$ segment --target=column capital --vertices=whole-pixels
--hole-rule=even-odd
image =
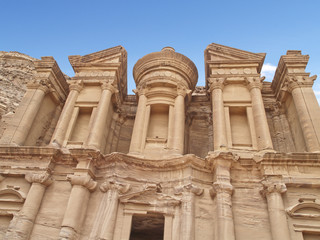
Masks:
[[[298,88],[307,87],[311,87],[313,86],[313,82],[316,80],[317,76],[318,75],[314,75],[310,77],[306,76],[286,76],[283,90],[287,91],[291,93],[294,89]]]
[[[280,182],[276,182],[265,180],[261,182],[263,186],[263,189],[259,192],[264,196],[266,196],[272,193],[277,193],[281,194],[286,192],[287,191],[287,187],[286,187],[285,183]]]
[[[249,90],[250,91],[255,88],[257,88],[261,90],[263,85],[263,80],[264,82],[265,77],[246,77],[245,79],[247,86]]]
[[[126,184],[119,182],[115,180],[108,180],[110,181],[103,182],[100,186],[100,190],[104,193],[108,192],[110,190],[116,191],[120,194],[124,194],[128,192],[131,188],[130,184]]]
[[[188,94],[191,93],[191,90],[187,89],[186,87],[181,84],[178,84],[177,87],[177,95],[180,96],[184,97]]]
[[[188,184],[179,186],[178,186],[174,188],[174,191],[176,195],[180,195],[184,193],[189,193],[187,192],[191,193],[196,194],[194,195],[198,196],[202,195],[204,191],[203,189],[196,186],[191,183]]]
[[[101,89],[104,90],[108,90],[112,93],[114,93],[118,92],[117,88],[114,86],[113,82],[102,82],[101,85]]]
[[[226,78],[208,78],[209,88],[210,93],[215,89],[219,89],[223,90],[224,86],[225,86],[225,82]]]
[[[229,193],[227,194],[232,195],[234,190],[234,188],[230,183],[226,182],[214,182],[212,187],[209,192],[212,198],[215,198],[218,193]]]
[[[25,176],[25,178],[28,182],[33,183],[39,183],[45,186],[46,187],[50,185],[53,181],[52,177],[50,176],[52,175],[47,172],[43,173],[27,173]]]
[[[83,89],[84,83],[83,85],[83,81],[79,81],[73,80],[74,81],[70,81],[69,86],[69,90],[71,91],[73,90],[79,92]]]
[[[137,89],[134,89],[133,92],[139,96],[144,95],[145,95],[149,92],[150,88],[151,87],[149,87],[145,84],[140,84]]]
[[[96,189],[97,185],[97,182],[92,179],[89,175],[82,175],[84,176],[76,175],[68,175],[67,177],[67,181],[68,179],[72,185],[78,185],[82,186],[86,188],[90,191],[92,192]]]
[[[43,78],[41,79],[37,79],[27,85],[27,88],[30,89],[37,89],[42,90],[45,94],[48,93],[51,88],[52,90],[52,85],[50,81],[47,79]]]
[[[274,117],[278,117],[282,114],[284,114],[284,111],[279,102],[277,102],[270,105],[272,106],[270,106],[271,112],[271,116]]]

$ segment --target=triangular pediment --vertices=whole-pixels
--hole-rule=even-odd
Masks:
[[[214,43],[213,43],[209,45],[208,46],[205,51],[206,59],[208,61],[220,61],[218,60],[227,61],[231,61],[233,60],[237,61],[241,60],[243,61],[248,60],[259,61],[263,61],[265,57],[266,53],[254,53],[234,48]]]
[[[71,64],[73,67],[81,65],[82,66],[88,66],[113,64],[122,63],[126,62],[126,50],[121,46],[117,46],[112,48],[111,48],[100,51],[82,56],[79,55],[69,56],[69,60]]]
[[[162,193],[156,192],[158,191],[151,189],[153,190],[146,190],[138,192],[128,194],[121,197],[120,198],[120,202],[125,203],[129,203],[143,205],[159,206],[170,205],[178,205],[180,204],[180,200],[174,197]]]

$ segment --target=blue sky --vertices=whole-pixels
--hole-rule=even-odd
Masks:
[[[63,72],[70,76],[74,75],[68,60],[68,55],[83,55],[112,47],[121,45],[128,51],[128,79],[129,89],[135,88],[132,73],[132,69],[136,61],[148,53],[161,50],[165,46],[172,46],[179,52],[187,56],[196,64],[199,74],[198,85],[204,85],[204,49],[213,42],[253,52],[267,52],[265,71],[263,73],[271,82],[273,75],[273,70],[278,63],[280,56],[285,54],[287,50],[302,50],[302,54],[309,54],[310,58],[307,70],[312,74],[320,75],[320,21],[319,17],[320,1],[314,0],[298,1],[294,0],[262,1],[252,0],[236,1],[184,1],[180,0],[164,1],[99,1],[67,0],[59,1],[31,0],[27,1],[1,0],[0,5],[1,12],[0,17],[1,34],[0,39],[0,51],[18,51],[36,58],[43,56],[54,56]],[[314,88],[320,100],[320,76]]]

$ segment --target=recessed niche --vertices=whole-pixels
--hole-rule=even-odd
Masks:
[[[234,147],[252,147],[252,140],[248,121],[247,112],[245,107],[231,107],[229,108],[230,120],[231,129],[232,145]]]
[[[79,111],[70,140],[70,141],[75,142],[84,142],[88,136],[89,130],[89,124],[92,112],[92,108],[80,108]]]
[[[155,105],[151,105],[150,117],[147,135],[147,139],[159,139],[159,142],[160,141],[165,139],[166,140],[168,136],[168,129],[169,109],[169,105],[161,104],[153,104]]]

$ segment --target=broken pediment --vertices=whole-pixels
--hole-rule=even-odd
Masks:
[[[146,190],[129,194],[120,197],[120,202],[123,203],[129,203],[142,205],[157,206],[176,206],[180,204],[182,202],[178,199],[173,197],[159,192],[158,193],[156,189],[146,189]]]
[[[69,56],[69,60],[76,74],[77,77],[80,72],[85,72],[84,76],[89,77],[87,76],[93,75],[97,72],[112,72],[117,71],[116,75],[120,78],[126,78],[127,64],[127,53],[125,49],[121,46],[111,48],[107,49],[97,52],[82,56],[79,55]],[[114,75],[115,74],[110,73],[105,76]],[[104,76],[106,74],[101,74]]]
[[[16,190],[12,189],[3,189],[1,190],[0,191],[0,202],[10,202],[23,203],[26,197],[24,194]]]
[[[112,48],[107,49],[97,52],[82,56],[78,55],[69,56],[69,60],[72,66],[77,65],[88,65],[93,64],[91,65],[98,64],[107,64],[120,63],[126,61],[126,50],[121,46],[117,46]]]
[[[208,46],[205,51],[205,55],[208,56],[206,60],[210,61],[229,60],[250,60],[263,61],[266,55],[265,53],[254,53],[234,48],[214,43],[213,43],[209,45]]]
[[[225,68],[229,66],[238,68],[239,67],[243,68],[247,68],[248,73],[254,73],[250,68],[250,66],[256,68],[256,73],[260,73],[266,54],[264,53],[254,53],[234,48],[217,44],[212,42],[206,49],[204,54],[205,56],[205,60],[206,76],[210,78],[212,68]],[[240,73],[238,70],[233,72]]]
[[[316,200],[312,198],[301,198],[300,200],[299,198],[299,203],[291,207],[286,210],[289,216],[290,216],[293,218],[315,219],[320,219],[320,204],[316,202]]]

